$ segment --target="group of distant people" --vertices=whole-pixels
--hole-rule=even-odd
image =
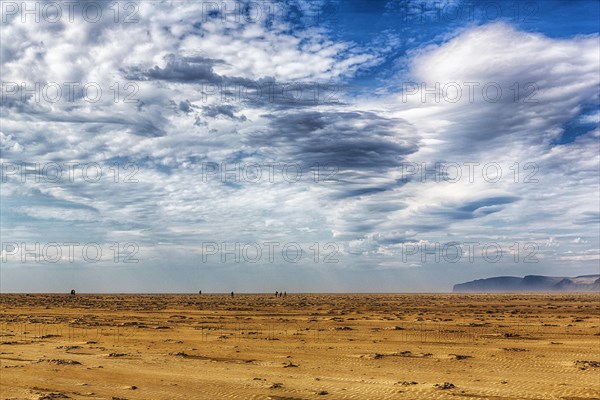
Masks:
[[[285,297],[287,296],[287,292],[282,292],[276,291],[275,293],[275,297]],[[231,297],[233,298],[235,296],[233,290],[230,294]],[[200,289],[198,293],[200,296],[202,293],[202,291]],[[74,294],[73,292],[72,294]]]

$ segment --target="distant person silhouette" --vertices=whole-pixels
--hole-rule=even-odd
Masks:
[[[72,289],[70,293],[71,295],[75,295],[76,293],[74,289]]]
[[[285,291],[283,295],[285,298],[287,295],[287,294]]]
[[[231,295],[232,299],[234,297],[234,293],[232,290]]]
[[[201,289],[199,292],[200,296],[202,293]]]
[[[275,297],[278,297],[278,291],[275,292]]]

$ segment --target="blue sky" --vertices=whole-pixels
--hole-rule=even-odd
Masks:
[[[2,2],[0,161],[3,165],[0,195],[1,241],[0,289],[4,292],[64,292],[74,288],[82,292],[272,292],[348,292],[449,291],[454,283],[491,276],[536,274],[573,276],[600,272],[600,162],[599,157],[600,1],[391,1],[202,2],[198,1],[136,1],[109,3],[85,1],[70,10],[66,3]]]

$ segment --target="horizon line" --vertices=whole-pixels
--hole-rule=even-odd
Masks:
[[[589,294],[600,294],[600,291],[471,291],[448,292],[443,291],[439,292],[288,292],[284,292],[288,295],[404,295],[424,295],[447,294],[576,294],[580,293]],[[189,292],[76,292],[75,296],[80,295],[192,295],[196,296],[211,295],[223,295],[230,296],[231,292],[206,292],[201,293]],[[0,295],[61,295],[72,296],[71,292],[0,292]],[[233,291],[234,295],[264,295],[273,296],[275,292],[237,292]]]

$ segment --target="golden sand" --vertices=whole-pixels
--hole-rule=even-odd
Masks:
[[[598,294],[507,294],[483,295],[459,294],[413,295],[288,295],[284,299],[268,295],[111,295],[7,295],[0,295],[0,382],[2,399],[329,399],[558,399],[567,400],[600,399],[600,322]]]

